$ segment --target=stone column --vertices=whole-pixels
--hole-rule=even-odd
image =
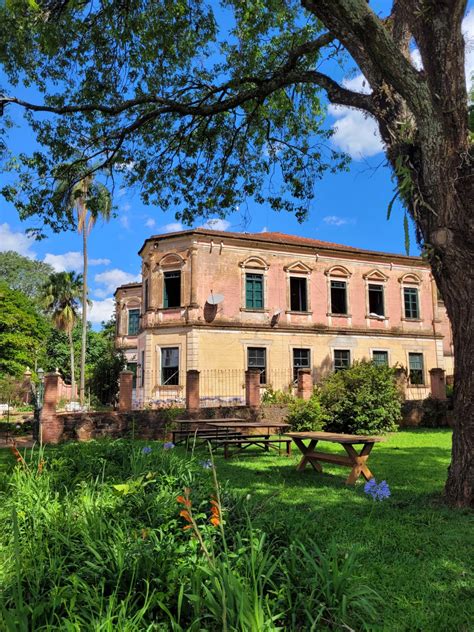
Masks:
[[[198,279],[197,266],[197,258],[198,250],[196,246],[190,247],[190,307],[193,308],[197,307],[197,283]]]
[[[133,372],[128,370],[124,370],[120,372],[119,383],[119,406],[118,404],[119,411],[123,412],[132,410],[132,402],[133,380]]]
[[[446,400],[446,386],[445,373],[444,369],[438,368],[433,368],[429,370],[430,375],[431,393],[432,398],[439,400]]]
[[[300,398],[307,400],[311,398],[313,390],[313,381],[311,371],[311,369],[307,368],[303,368],[298,370],[297,395]]]
[[[246,404],[249,408],[255,409],[260,406],[260,373],[259,369],[248,369],[245,373]]]
[[[194,412],[200,410],[200,403],[199,380],[200,372],[197,370],[188,370],[186,374],[186,409],[190,412]]]
[[[59,387],[60,375],[57,371],[53,373],[47,373],[44,378],[44,386],[43,405],[40,418],[40,443],[50,443],[55,444],[60,442],[63,434],[63,422],[59,415],[56,414],[56,409],[59,397]]]
[[[407,378],[406,371],[402,368],[395,368],[395,380],[398,388],[404,399],[406,398]]]

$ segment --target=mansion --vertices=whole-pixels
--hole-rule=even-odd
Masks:
[[[247,368],[259,368],[261,387],[288,390],[294,384],[299,368],[310,368],[315,382],[331,371],[345,369],[355,360],[370,359],[377,363],[405,367],[410,389],[427,396],[430,368],[443,368],[447,374],[453,374],[453,356],[450,326],[428,264],[420,258],[360,249],[302,237],[272,232],[260,233],[232,233],[201,228],[150,237],[139,251],[142,261],[142,282],[120,286],[115,292],[117,328],[116,346],[125,352],[128,368],[134,372],[135,399],[142,404],[165,401],[170,394],[179,402],[183,399],[187,370],[201,371],[205,400],[227,395],[239,400],[244,372]]]

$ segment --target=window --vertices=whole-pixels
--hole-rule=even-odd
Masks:
[[[374,284],[368,284],[369,306],[369,314],[371,315],[384,316],[384,294],[382,285]]]
[[[145,377],[145,351],[141,351],[141,372],[140,383],[141,387],[144,387]]]
[[[290,277],[290,307],[291,311],[306,312],[308,307],[307,302],[307,281],[305,278],[295,277]]]
[[[388,366],[388,351],[378,350],[374,350],[373,353],[373,361],[375,365],[380,366]]]
[[[419,310],[418,289],[411,287],[405,287],[403,291],[404,293],[404,302],[405,318],[410,319],[419,319]]]
[[[148,279],[144,279],[144,310],[147,311],[149,307],[149,283]]]
[[[298,377],[298,373],[299,369],[304,368],[310,368],[310,349],[293,349],[293,381],[297,383]]]
[[[132,388],[136,390],[137,384],[137,363],[135,362],[131,362],[127,363],[127,369],[133,373],[132,384]]]
[[[181,306],[181,271],[164,272],[164,291],[163,304],[164,308],[173,308]]]
[[[334,350],[334,368],[335,372],[341,371],[350,367],[350,350]]]
[[[248,368],[258,368],[260,371],[260,384],[266,384],[266,348],[254,348],[248,347]]]
[[[179,348],[177,347],[161,348],[161,385],[179,385]]]
[[[247,273],[246,276],[246,309],[263,309],[264,305],[263,296],[263,275],[259,274]]]
[[[424,385],[423,357],[423,353],[409,353],[409,380],[411,385]]]
[[[330,287],[331,289],[331,314],[347,314],[347,286],[346,282],[342,281],[331,281]]]
[[[139,327],[140,311],[139,309],[128,309],[128,335],[137,335],[139,331]]]

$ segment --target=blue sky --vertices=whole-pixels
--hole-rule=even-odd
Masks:
[[[400,253],[404,253],[403,213],[400,206],[395,206],[390,221],[386,220],[387,206],[393,194],[393,186],[374,122],[355,110],[330,107],[327,124],[337,130],[331,142],[334,147],[348,152],[353,158],[349,171],[327,176],[316,185],[316,196],[311,206],[308,220],[300,225],[292,215],[274,212],[268,208],[250,202],[226,219],[208,223],[211,228],[247,232],[278,231],[370,249]],[[172,213],[164,213],[155,207],[147,207],[142,204],[138,192],[117,187],[114,202],[118,209],[118,217],[105,224],[98,222],[91,234],[89,249],[91,264],[89,276],[93,305],[90,318],[95,326],[110,316],[113,309],[113,292],[116,286],[139,278],[140,261],[137,253],[145,238],[151,235],[180,229]],[[0,198],[0,250],[14,250],[24,255],[51,263],[56,270],[81,270],[81,239],[75,232],[49,234],[47,239],[36,243],[25,235],[24,230],[35,223],[31,221],[22,223],[13,207]],[[468,77],[474,70],[474,11],[472,8],[464,20],[468,44],[467,57]],[[34,145],[33,137],[17,109],[15,117],[18,124],[12,150]],[[343,80],[348,87],[359,90],[365,90],[360,74]],[[417,254],[418,250],[412,233],[411,242],[411,254]]]

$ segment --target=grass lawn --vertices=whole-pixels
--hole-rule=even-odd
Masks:
[[[301,473],[294,468],[301,457],[295,446],[292,458],[258,452],[225,460],[218,454],[215,460],[219,482],[243,496],[249,495],[253,525],[264,527],[266,532],[285,540],[311,539],[324,551],[333,538],[341,552],[357,551],[356,573],[361,582],[374,588],[382,598],[377,626],[367,629],[389,631],[441,631],[466,632],[473,629],[474,613],[473,575],[474,561],[473,513],[450,509],[442,503],[442,492],[450,457],[451,432],[443,429],[403,431],[389,437],[386,442],[375,446],[369,460],[369,466],[378,481],[386,479],[393,495],[387,500],[376,503],[364,494],[362,478],[354,488],[343,484],[349,469],[325,464],[323,474],[318,474],[309,466]],[[90,546],[102,566],[96,572],[98,578],[113,566],[107,557],[120,536],[128,547],[137,546],[127,534],[134,534],[135,523],[155,529],[165,506],[173,517],[178,511],[173,490],[169,500],[159,500],[152,511],[156,491],[145,497],[131,495],[118,498],[100,482],[106,467],[112,468],[109,478],[121,482],[120,458],[113,464],[107,457],[107,447],[83,445],[81,458],[75,456],[76,445],[46,449],[45,458],[54,461],[57,472],[63,458],[72,475],[77,471],[79,476],[64,483],[70,490],[69,505],[60,505],[60,496],[51,495],[44,480],[40,476],[37,489],[33,478],[31,489],[43,494],[48,501],[29,500],[33,512],[37,512],[38,523],[49,539],[48,547],[52,550],[57,546],[64,558],[69,552],[69,543],[54,542],[55,535],[48,518],[43,518],[41,513],[54,509],[51,520],[57,520],[61,531],[73,530],[70,542],[79,542],[90,533]],[[4,480],[4,493],[9,493],[6,481],[15,463],[9,450],[0,449],[0,480]],[[161,543],[149,553],[158,565],[165,566],[169,561],[172,578],[174,561],[167,559]],[[193,467],[203,471],[199,463],[191,466],[185,462],[186,453],[183,447],[172,451],[179,459],[185,477],[187,469]],[[91,463],[95,484],[81,480],[81,467]],[[84,519],[74,512],[93,507],[109,508],[102,518],[96,509]],[[77,516],[73,522],[63,522],[63,507],[68,507],[69,515]],[[209,457],[204,448],[195,452],[198,462]],[[57,582],[62,584],[68,578],[59,567]],[[341,451],[341,446],[324,444],[324,450]],[[76,520],[85,521],[81,532],[74,527]],[[112,538],[111,525],[114,521],[118,530]],[[90,579],[91,589],[96,592],[96,579]],[[89,521],[98,520],[98,526],[89,526]],[[153,454],[156,446],[149,441]],[[175,528],[182,534],[180,523]],[[75,457],[77,466],[70,465]],[[83,545],[74,554],[79,555]]]
[[[390,436],[386,442],[375,446],[369,459],[369,466],[377,481],[387,480],[393,496],[386,501],[375,503],[364,495],[362,477],[355,487],[346,487],[344,481],[350,469],[324,464],[324,474],[318,474],[309,466],[302,472],[297,472],[295,466],[301,455],[295,448],[292,458],[256,454],[228,459],[216,458],[219,480],[229,480],[230,487],[257,498],[261,509],[254,521],[288,524],[296,539],[303,533],[311,535],[321,548],[333,537],[342,550],[358,549],[360,577],[383,597],[382,630],[457,630],[473,630],[474,614],[473,570],[474,566],[474,522],[472,512],[448,509],[442,502],[441,496],[450,458],[451,431],[441,429],[404,431]],[[341,447],[325,443],[324,451],[342,451]]]

